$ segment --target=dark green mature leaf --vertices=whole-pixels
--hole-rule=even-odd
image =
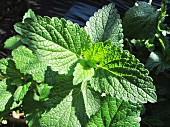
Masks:
[[[87,86],[83,85],[81,89],[81,85],[74,85],[70,82],[74,79],[70,76],[58,75],[56,85],[54,85],[50,92],[49,98],[43,105],[46,111],[40,117],[39,115],[40,121],[40,126],[57,126],[55,127],[64,126],[77,126],[71,124],[77,124],[71,119],[77,119],[78,121],[77,125],[81,126],[85,126],[89,117],[97,112],[100,106],[99,104],[100,102],[100,95],[95,92],[95,91],[88,89],[84,88]],[[35,122],[34,120],[39,118],[36,117],[36,118],[30,121]],[[67,123],[69,124],[71,125],[67,125]],[[34,126],[37,127],[39,126]]]
[[[82,53],[80,52],[84,50],[87,48],[91,45],[91,42],[89,37],[84,29],[79,27],[77,24],[73,24],[71,21],[67,21],[64,19],[53,18],[51,19],[48,17],[43,17],[37,16],[36,19],[26,19],[25,18],[24,23],[19,23],[15,24],[15,29],[18,33],[22,35],[22,39],[23,43],[29,45],[31,49],[35,52],[39,59],[51,67],[52,70],[57,71],[61,74],[67,74],[69,70],[70,66],[71,66],[78,60],[78,56]]]
[[[160,57],[161,59],[161,54],[158,52],[151,52],[151,53],[146,63],[146,67],[150,72],[152,70],[161,63]]]
[[[139,123],[141,120],[140,116],[140,112],[141,108],[139,104],[134,104],[120,100],[111,97],[107,97],[106,100],[105,98],[101,104],[101,110],[98,111],[90,120],[87,126],[88,127],[140,127],[140,123]]]
[[[125,14],[125,16],[123,20],[123,25],[125,36],[130,38],[139,39],[146,39],[154,37],[155,34],[157,30],[158,19],[159,13],[156,8],[152,6],[146,2],[140,1],[142,2],[136,2],[134,7],[130,8]]]
[[[40,121],[41,121],[41,126],[46,127],[54,126],[55,127],[81,127],[81,125],[78,120],[75,114],[75,109],[76,108],[72,107],[72,102],[73,98],[72,93],[71,91],[68,96],[64,98],[64,99],[60,104],[53,108],[49,111],[43,114],[42,113],[42,117]]]
[[[20,40],[21,40],[21,37],[17,35],[12,37],[11,37],[5,41],[5,44],[4,48],[6,48],[10,50],[12,50],[20,46],[22,43]]]
[[[52,71],[50,67],[47,67],[47,69],[45,73],[45,81],[44,82],[51,86],[57,85],[56,84],[56,78],[58,74],[57,72],[53,71]]]
[[[86,59],[93,61],[96,63],[96,67],[94,73],[94,75],[91,80],[91,85],[95,90],[101,92],[99,93],[104,93],[109,94],[119,99],[121,99],[135,103],[139,102],[142,103],[146,103],[147,101],[154,102],[158,99],[155,93],[155,88],[153,85],[151,77],[148,76],[149,72],[145,69],[143,64],[140,63],[138,59],[137,59],[127,51],[123,51],[122,49],[112,48],[111,47],[107,45],[105,46],[101,43],[97,43],[89,50],[85,51],[83,55],[85,60]]]
[[[155,68],[156,68],[156,72],[154,73],[158,74],[165,71],[166,70],[170,68],[170,56],[169,58],[170,49],[169,51],[167,50],[166,49],[165,54],[164,56],[161,52],[151,52],[151,53],[147,61],[146,62],[146,68],[150,71],[151,71]]]
[[[72,100],[69,102],[71,107],[75,110],[75,116],[79,121],[79,122],[82,126],[86,124],[88,118],[86,113],[85,108],[83,97],[81,90],[81,86],[79,85],[73,85],[72,82],[73,78],[72,76],[58,75],[57,76],[57,81],[56,83],[50,91],[50,93],[48,97],[49,99],[44,103],[45,109],[45,110],[50,112],[52,113],[54,108],[55,110],[57,105],[58,105],[58,108],[62,108],[61,104],[64,98],[67,98],[67,96],[71,96],[69,94],[71,91],[72,95]],[[46,118],[46,113],[42,114],[45,116],[42,120],[42,126],[49,126],[50,123],[47,122]],[[56,123],[56,124],[62,122],[57,120],[59,119],[52,119],[55,118],[53,117],[57,114],[53,114],[54,115],[49,118],[54,120],[52,121]],[[68,115],[66,114],[70,112],[66,112],[62,110],[61,110],[59,114]],[[69,120],[63,118],[63,124],[71,121],[71,119]],[[65,104],[68,106],[70,105]],[[66,108],[65,110],[67,110]],[[48,116],[48,112],[47,113]]]
[[[33,55],[32,51],[25,47],[25,46],[21,46],[19,47],[12,52],[13,59],[16,65],[16,68],[20,70],[22,73],[26,74],[30,74],[32,75],[34,80],[38,82],[43,82],[44,80],[45,70],[47,69],[46,64],[45,64],[40,61],[39,61],[37,57]]]
[[[90,36],[93,43],[104,42],[107,40],[111,40],[112,45],[119,47],[122,47],[123,45],[123,35],[122,31],[123,31],[121,22],[120,17],[120,16],[117,12],[117,8],[116,10],[115,5],[111,3],[111,4],[108,5],[103,7],[103,8],[98,10],[98,12],[94,13],[94,16],[90,17],[89,21],[86,23],[86,27],[85,28],[87,32]]]

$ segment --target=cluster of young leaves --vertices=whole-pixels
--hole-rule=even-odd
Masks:
[[[8,58],[0,60],[0,85],[1,89],[0,96],[0,118],[3,119],[12,110],[23,105],[23,109],[27,123],[29,127],[61,127],[77,127],[81,126],[98,127],[121,127],[140,127],[140,114],[144,103],[150,102],[154,103],[157,99],[155,92],[155,88],[152,82],[152,78],[148,76],[149,73],[142,63],[126,50],[123,50],[123,31],[120,17],[114,5],[115,4],[110,4],[97,11],[89,20],[86,24],[85,28],[80,28],[78,25],[64,19],[52,18],[45,16],[43,17],[35,15],[33,11],[29,10],[25,15],[22,22],[17,23],[14,25],[15,31],[19,34],[8,39],[5,43],[5,47],[12,50],[12,54]]]
[[[170,58],[168,54],[170,53],[170,40],[168,36],[166,35],[170,34],[170,28],[164,22],[166,17],[168,16],[167,11],[167,6],[170,2],[169,0],[162,0],[161,7],[162,8],[158,9],[150,4],[149,4],[145,2],[137,2],[134,7],[133,7],[126,12],[123,22],[125,36],[128,38],[129,42],[135,45],[135,46],[146,47],[150,53],[150,55],[146,62],[146,68],[150,71],[151,71],[155,70],[155,74],[157,74],[157,75],[162,72],[167,72],[170,68]]]

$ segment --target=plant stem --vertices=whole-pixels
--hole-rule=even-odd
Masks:
[[[164,50],[165,50],[165,46],[163,40],[161,39],[159,34],[155,34],[155,35],[158,39],[163,49]]]

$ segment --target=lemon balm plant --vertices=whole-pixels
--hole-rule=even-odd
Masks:
[[[19,107],[24,111],[26,120],[29,127],[77,127],[81,126],[98,127],[139,127],[141,119],[140,115],[143,110],[143,104],[149,102],[153,103],[157,101],[155,90],[152,79],[149,75],[149,71],[145,69],[143,64],[128,51],[123,49],[123,30],[121,20],[114,5],[112,3],[98,10],[89,20],[84,28],[82,28],[78,25],[64,19],[52,18],[45,16],[43,17],[35,15],[33,11],[29,10],[23,17],[23,21],[15,24],[14,26],[15,30],[18,34],[8,39],[5,43],[5,47],[12,50],[11,56],[0,60],[0,118],[3,119],[13,110]]]

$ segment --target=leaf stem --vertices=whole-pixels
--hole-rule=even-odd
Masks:
[[[164,50],[165,50],[165,46],[162,39],[161,39],[159,34],[155,34],[155,35],[158,39],[163,49]]]

